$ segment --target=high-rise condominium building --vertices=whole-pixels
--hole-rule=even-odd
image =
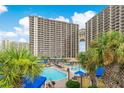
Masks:
[[[9,40],[2,40],[1,45],[2,49],[6,49],[11,47],[11,41]]]
[[[2,48],[2,40],[0,40],[0,51]]]
[[[78,25],[76,24],[68,23],[60,21],[53,20],[47,19],[45,19],[41,17],[33,16],[29,16],[29,33],[30,31],[29,39],[30,49],[32,53],[36,56],[44,56],[52,58],[73,58],[77,56],[78,52]]]
[[[20,49],[23,48],[28,49],[29,46],[28,43],[24,42],[19,42],[8,40],[2,40],[1,43],[1,49],[5,49],[12,48],[12,47]]]
[[[79,30],[79,36],[78,34],[79,42],[79,52],[84,52],[86,50],[85,47],[85,41],[86,43],[85,39],[86,41],[85,37],[86,29],[83,28]]]
[[[18,42],[17,45],[18,43],[18,48],[22,49],[21,48],[29,49],[29,43],[25,42]]]
[[[80,29],[79,31],[79,35],[78,38],[79,36],[79,41],[85,41],[85,35],[86,29]]]
[[[87,22],[86,23],[86,48],[88,48],[90,44],[91,41],[95,39],[98,35],[99,33],[109,31],[111,30],[124,32],[124,6],[122,5],[111,5],[109,6],[103,10],[103,11],[96,15]]]

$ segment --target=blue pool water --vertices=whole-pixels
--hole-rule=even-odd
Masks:
[[[53,80],[54,81],[63,79],[67,77],[68,76],[64,73],[53,68],[45,68],[42,74],[41,75],[46,77],[48,82],[49,81],[51,80],[52,81]]]
[[[75,72],[78,71],[82,71],[86,73],[86,70],[83,69],[79,66],[81,65],[76,65],[78,66],[73,66],[71,67],[71,71]]]
[[[85,70],[79,65],[74,66],[69,63],[65,63],[65,66],[68,66],[71,70],[72,72],[83,71],[85,74],[86,72],[86,70]]]
[[[70,63],[66,63],[63,65],[67,66],[71,66],[71,64]]]

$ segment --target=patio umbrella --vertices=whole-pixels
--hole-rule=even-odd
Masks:
[[[81,82],[80,80],[81,83],[80,84],[82,88],[82,76],[85,76],[87,74],[81,71],[78,71],[74,73],[76,76],[80,76],[81,78]]]
[[[85,76],[87,74],[81,71],[78,71],[74,73],[76,76]]]
[[[96,75],[98,78],[103,76],[105,70],[104,67],[100,67],[96,69]]]

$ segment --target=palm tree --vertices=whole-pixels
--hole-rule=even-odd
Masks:
[[[104,81],[107,87],[111,87],[114,85],[111,85],[111,83],[116,82],[114,86],[123,86],[121,85],[123,84],[119,85],[122,81],[121,77],[120,79],[119,76],[120,78],[122,74],[120,74],[120,76],[119,75],[120,72],[123,72],[121,71],[120,70],[120,65],[121,67],[120,63],[124,63],[124,54],[123,56],[124,52],[123,54],[124,50],[123,52],[124,37],[121,32],[113,31],[108,31],[110,32],[103,33],[97,38],[96,42],[97,43],[93,45],[98,49],[99,57],[99,66],[101,63],[102,67],[104,64],[105,68],[105,72]],[[114,71],[115,70],[117,71]],[[109,80],[111,81],[108,81]]]
[[[79,62],[82,66],[83,67],[84,67],[86,55],[85,56],[85,52],[82,52],[78,55],[77,60],[79,60]],[[81,88],[82,86],[82,75],[81,77]]]
[[[95,40],[90,43],[90,47],[83,56],[82,54],[79,61],[83,63],[82,64],[89,72],[92,82],[92,84],[95,84],[95,79],[92,78],[95,77],[95,72],[94,72],[97,67],[101,66],[105,66],[105,74],[103,78],[106,85],[106,87],[116,87],[114,86],[120,87],[124,87],[124,83],[123,85],[124,79],[123,80],[124,74],[124,36],[121,32],[113,31],[108,31],[110,32],[102,33],[95,39],[97,40]],[[110,85],[113,83],[115,85]]]
[[[40,62],[37,57],[33,56],[28,50],[24,49],[21,49],[12,48],[8,49],[0,51],[0,87],[23,87],[23,79],[25,78],[29,78],[32,82],[34,78],[40,75],[43,69],[44,68],[42,64],[38,63]]]
[[[84,66],[88,72],[89,72],[93,86],[95,83],[95,73],[94,73],[96,68],[100,66],[104,66],[105,68],[105,74],[103,78],[105,83],[106,87],[111,87],[115,86],[124,87],[124,78],[123,80],[124,74],[124,36],[121,32],[113,31],[108,31],[110,32],[102,33],[97,37],[97,39],[91,42],[90,45],[89,49],[84,54],[80,54],[79,60],[82,64],[83,68]],[[111,85],[112,82],[115,85]]]
[[[79,56],[79,61],[81,64],[83,68],[85,68],[90,76],[91,80],[93,86],[96,86],[96,80],[95,75],[95,71],[97,67],[98,61],[98,52],[96,48],[89,48],[88,51],[87,51],[84,53],[80,53]]]
[[[87,56],[86,61],[86,66],[85,67],[89,73],[91,80],[93,86],[96,86],[96,77],[95,72],[97,67],[98,61],[98,53],[97,48],[91,48],[87,51],[86,58]]]
[[[108,31],[110,32],[103,33],[102,36],[101,35],[98,39],[98,43],[97,43],[99,47],[98,49],[102,49],[103,53],[104,51],[103,55],[104,59],[105,59],[103,64],[109,65],[109,64],[113,63],[117,63],[118,61],[118,54],[117,56],[118,52],[117,54],[119,48],[124,42],[124,37],[121,32],[113,31]],[[108,55],[109,57],[109,58],[105,56]]]

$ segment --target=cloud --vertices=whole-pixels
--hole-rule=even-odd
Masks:
[[[69,19],[62,16],[58,16],[60,17],[53,19],[55,18],[48,18],[50,19],[59,21],[68,22],[69,22]]]
[[[1,42],[2,38],[0,35],[0,40]]]
[[[83,13],[74,12],[74,14],[71,18],[73,23],[78,24],[79,24],[79,28],[82,29],[80,28],[85,28],[85,23],[91,18],[95,15],[97,14],[93,11],[87,11]]]
[[[13,27],[14,31],[7,32],[3,31],[0,31],[0,37],[3,38],[12,38],[19,41],[25,41],[23,42],[28,41],[29,31],[29,17],[27,16],[24,17],[18,20],[18,26]],[[49,19],[61,21],[68,22],[72,21],[73,23],[78,24],[79,24],[79,28],[85,28],[85,22],[86,22],[97,13],[93,12],[95,11],[87,11],[83,13],[75,12],[74,11],[73,17],[72,15],[69,21],[69,18],[65,18],[64,16],[59,16],[56,18],[49,18]],[[1,7],[0,5],[0,13],[3,13],[4,10],[4,12],[8,11],[6,7],[4,6],[1,6],[3,7],[5,8],[1,8]]]
[[[21,32],[22,30],[22,29],[18,27],[14,27],[14,28],[17,32]]]
[[[27,42],[26,39],[22,38],[21,39],[20,37],[19,42]]]
[[[13,28],[17,31],[16,32],[21,34],[22,35],[29,35],[29,17],[24,17],[19,20],[19,25],[21,26],[18,27]]]
[[[26,41],[27,40],[27,38],[29,36],[29,17],[24,17],[22,18],[18,22],[19,23],[19,26],[16,26],[14,27],[14,31],[18,36],[19,37],[19,41],[21,40],[21,41]],[[23,39],[22,38],[23,38]],[[24,39],[25,39],[25,40]]]
[[[0,14],[1,14],[8,11],[7,7],[6,6],[0,5]]]
[[[16,37],[18,35],[14,32],[5,32],[6,37]]]
[[[18,22],[19,26],[15,26],[14,29],[15,34],[16,33],[18,37],[18,41],[27,42],[28,40],[28,38],[27,38],[29,35],[29,17],[26,16],[26,17],[21,18]]]
[[[18,41],[19,40],[20,41],[24,41],[24,42],[29,39],[27,38],[29,34],[29,30],[28,32],[29,26],[29,18],[28,17],[24,17],[22,18],[18,21],[19,25],[20,26],[16,26],[12,28],[15,30],[9,32],[5,31],[2,31],[1,29],[0,34],[1,39],[10,39]],[[26,40],[24,40],[25,37]],[[23,39],[22,40],[22,38],[23,38]]]
[[[17,37],[18,35],[14,32],[12,32],[0,31],[0,40],[5,39],[13,39]]]
[[[0,49],[2,49],[2,42],[0,37]]]
[[[73,24],[74,23],[79,25],[79,29],[84,28],[85,28],[85,23],[95,15],[96,15],[96,12],[92,11],[88,10],[90,11],[87,11],[82,13],[74,12],[73,16],[71,16],[71,20]],[[70,22],[69,18],[65,18],[64,16],[60,16],[56,18],[49,18],[49,19],[61,21],[68,22],[69,23]]]
[[[25,29],[28,29],[29,27],[29,17],[24,17],[19,20],[19,24]]]
[[[22,28],[18,27],[14,27],[14,29],[16,33],[17,34],[23,36],[24,34],[24,32]]]

